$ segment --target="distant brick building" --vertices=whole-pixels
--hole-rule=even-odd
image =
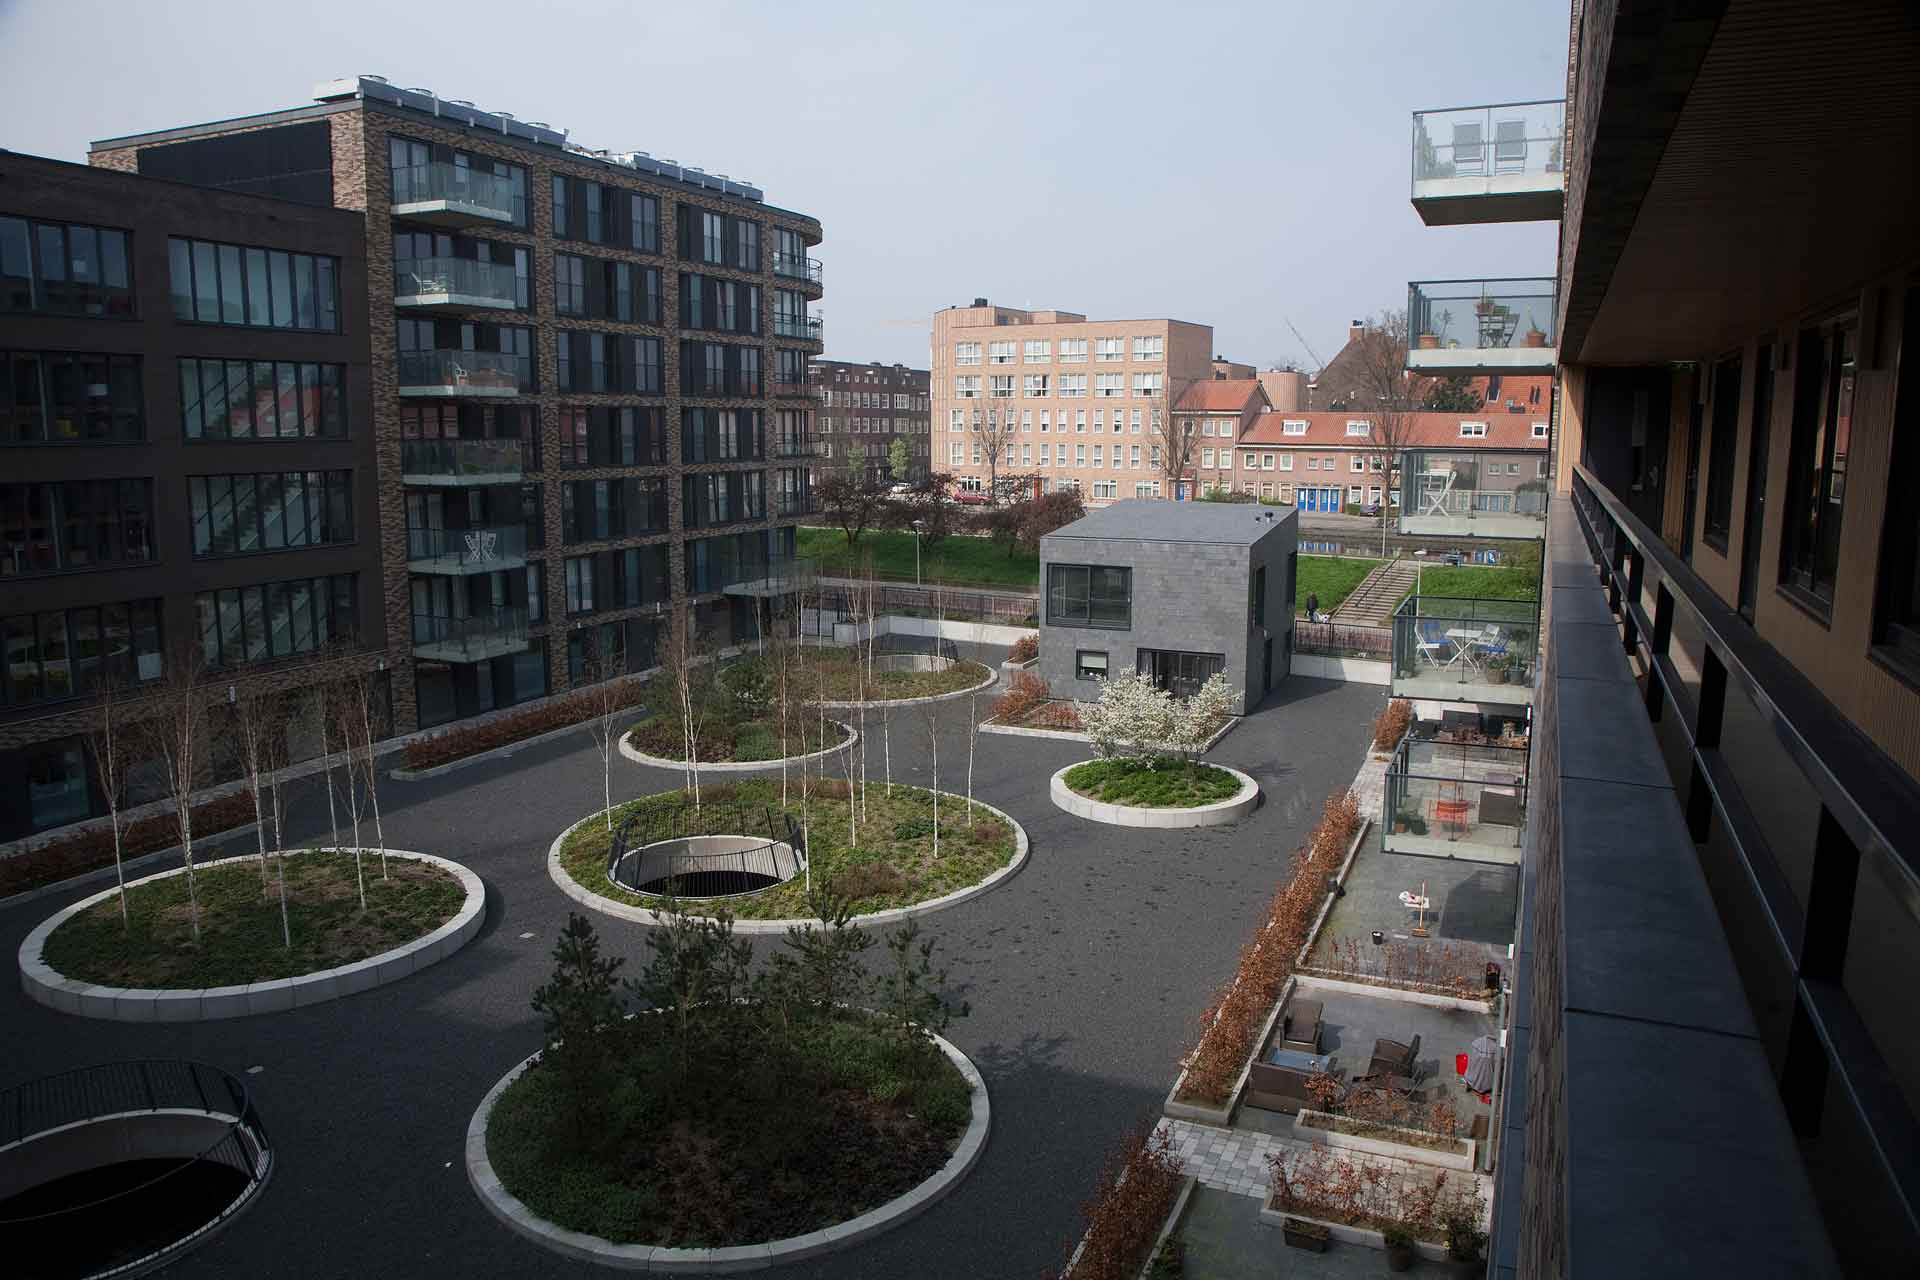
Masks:
[[[870,481],[902,481],[922,478],[929,472],[931,459],[929,371],[900,365],[816,359],[811,362],[811,382],[821,400],[815,428],[820,450],[819,470],[845,465],[850,451],[857,451]],[[906,439],[910,454],[909,474],[893,475],[891,452],[894,438]]]

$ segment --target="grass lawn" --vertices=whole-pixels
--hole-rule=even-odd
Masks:
[[[1010,557],[1005,546],[983,537],[953,536],[942,540],[931,550],[921,549],[921,581],[1030,591],[1037,589],[1039,564],[1037,552],[1016,551]],[[836,528],[801,528],[797,532],[797,555],[819,560],[821,572],[829,576],[850,576],[858,570],[862,558],[871,555],[876,576],[911,583],[915,578],[914,535],[903,531],[864,533],[851,555],[843,532]]]
[[[466,899],[460,881],[439,868],[412,859],[388,858],[388,879],[382,879],[378,853],[362,853],[368,909],[359,910],[354,858],[350,853],[302,852],[285,862],[292,949],[283,945],[277,859],[268,858],[269,883],[263,888],[257,862],[235,863],[200,871],[195,876],[203,936],[196,944],[192,936],[185,874],[136,886],[128,892],[129,928],[122,928],[117,895],[69,919],[48,937],[45,962],[66,977],[113,987],[184,989],[234,985],[311,973],[364,959],[426,935],[455,916]]]
[[[1105,803],[1151,808],[1175,808],[1194,807],[1229,799],[1239,792],[1241,782],[1223,769],[1190,761],[1163,761],[1152,767],[1140,760],[1114,759],[1088,762],[1067,772],[1064,782],[1077,793]]]
[[[865,800],[866,820],[859,824],[857,848],[849,828],[848,786],[843,779],[811,780],[812,795],[806,812],[812,875],[851,899],[855,912],[864,913],[912,905],[973,885],[1007,865],[1017,848],[1014,833],[1003,821],[977,806],[970,826],[965,801],[945,794],[941,798],[939,858],[933,856],[933,794],[896,782],[889,797],[883,781],[870,774]],[[737,834],[742,810],[754,813],[763,827],[767,809],[802,819],[798,770],[794,770],[784,807],[778,779],[702,785],[702,813],[688,816],[688,834]],[[562,845],[561,865],[575,881],[592,892],[628,905],[659,907],[660,899],[627,892],[606,879],[606,861],[612,837],[597,819],[573,829]],[[810,916],[803,877],[753,895],[716,900],[686,899],[681,904],[691,914],[713,915],[724,907],[741,919],[796,919]],[[684,806],[683,792],[673,790],[615,807],[614,826],[636,808],[667,812]],[[956,762],[955,779],[964,776],[964,760]],[[874,761],[879,759],[879,743],[874,742]]]
[[[983,664],[959,659],[941,671],[874,671],[865,688],[867,699],[874,702],[924,697],[956,692],[979,685],[992,674]],[[828,701],[860,701],[865,663],[856,648],[806,648],[802,651],[807,666],[802,686],[805,696],[819,698],[824,676],[824,698]],[[735,667],[750,666],[758,660],[745,659]],[[886,654],[876,651],[875,663]],[[755,676],[743,672],[743,678],[751,679]]]
[[[1421,569],[1416,590],[1421,595],[1464,598],[1537,600],[1539,592],[1539,565],[1472,566],[1426,566]]]
[[[1320,611],[1328,614],[1343,601],[1373,569],[1384,562],[1377,559],[1300,555],[1297,562],[1298,576],[1295,598],[1297,615],[1304,616],[1306,599],[1310,593],[1317,593]]]
[[[841,1223],[911,1190],[942,1168],[970,1116],[971,1087],[935,1045],[855,1010],[822,1011],[816,1004],[780,1012],[751,1003],[696,1007],[684,1036],[691,1046],[682,1058],[663,1018],[615,1019],[600,1033],[603,1069],[586,1112],[572,1106],[561,1062],[553,1053],[529,1069],[500,1096],[486,1126],[487,1155],[504,1188],[550,1222],[612,1241],[686,1248],[753,1244],[799,1235]]]

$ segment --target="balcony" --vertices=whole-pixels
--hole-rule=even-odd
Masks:
[[[502,525],[448,529],[432,528],[413,528],[407,530],[407,560],[411,573],[458,576],[522,568],[526,565],[526,533],[523,525]]]
[[[822,318],[815,316],[787,316],[776,314],[774,318],[774,332],[776,337],[797,339],[818,343],[823,342],[822,329]]]
[[[1522,740],[1511,742],[1445,732],[1432,739],[1411,732],[1399,745],[1386,772],[1382,846],[1388,852],[1518,865],[1527,801],[1528,751]]]
[[[764,562],[749,562],[713,568],[700,590],[717,590],[729,595],[768,598],[778,598],[812,589],[818,577],[818,562],[810,558],[781,556]]]
[[[817,510],[810,493],[784,492],[775,494],[775,518],[786,518],[813,515]]]
[[[1439,458],[1423,450],[1410,450],[1403,456],[1398,530],[1403,534],[1464,536],[1494,538],[1543,538],[1548,500],[1545,481],[1537,477],[1539,455],[1514,453],[1512,459],[1528,477],[1523,481],[1502,465],[1510,459],[1491,460],[1447,454]]]
[[[441,257],[409,260],[396,265],[394,306],[418,310],[467,309],[514,310],[518,305],[515,274],[512,264],[484,262],[461,258]]]
[[[471,663],[525,651],[528,646],[526,610],[522,608],[499,608],[463,617],[416,614],[412,616],[412,648],[415,658],[452,663]]]
[[[822,264],[818,259],[801,255],[794,255],[775,252],[773,256],[773,271],[775,275],[788,279],[801,280],[817,286],[822,283]]]
[[[1393,615],[1392,697],[1502,706],[1530,706],[1539,639],[1538,606],[1536,601],[1461,598],[1413,595],[1404,600]]]
[[[1564,210],[1564,99],[1419,112],[1413,115],[1412,203],[1427,226],[1558,220]]]
[[[519,483],[523,477],[522,446],[518,439],[443,439],[401,441],[402,484],[414,487],[474,487]]]
[[[398,395],[414,397],[509,397],[521,394],[519,357],[501,353],[460,350],[400,351],[398,362]]]
[[[1551,373],[1556,365],[1557,281],[1551,277],[1413,282],[1408,287],[1409,346],[1406,367],[1416,372],[1431,374]]]
[[[515,197],[510,183],[503,177],[444,162],[397,168],[393,172],[393,216],[448,227],[463,227],[488,224],[511,225],[515,220]]]
[[[771,383],[771,394],[774,398],[818,400],[818,391],[812,384],[802,381],[784,381],[776,380]]]
[[[769,457],[775,459],[811,459],[819,456],[819,444],[809,438],[801,437],[775,436],[768,444]]]

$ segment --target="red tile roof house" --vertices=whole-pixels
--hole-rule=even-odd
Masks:
[[[1401,533],[1501,537],[1540,537],[1548,478],[1549,419],[1544,409],[1537,414],[1412,412],[1407,428],[1407,446],[1401,458],[1391,460],[1378,442],[1375,416],[1357,411],[1261,412],[1238,431],[1230,447],[1202,434],[1194,461],[1200,494],[1226,490],[1299,507],[1303,512],[1336,511],[1382,503],[1400,510]]]
[[[1202,381],[1190,385],[1174,406],[1173,419],[1188,438],[1188,456],[1182,497],[1196,496],[1220,453],[1230,452],[1232,446],[1271,405],[1258,378]]]

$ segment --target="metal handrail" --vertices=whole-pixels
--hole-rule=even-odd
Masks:
[[[807,852],[802,828],[792,816],[768,807],[719,807],[709,804],[696,808],[689,802],[631,812],[620,822],[608,851],[605,872],[610,882],[634,894],[660,896],[640,886],[662,879],[674,880],[686,875],[717,871],[771,874],[755,863],[778,866],[772,850],[782,843],[793,853],[795,871],[807,865]],[[767,832],[767,843],[747,849],[720,853],[669,856],[665,875],[642,874],[644,850],[664,842],[711,835],[750,835],[762,828]]]

